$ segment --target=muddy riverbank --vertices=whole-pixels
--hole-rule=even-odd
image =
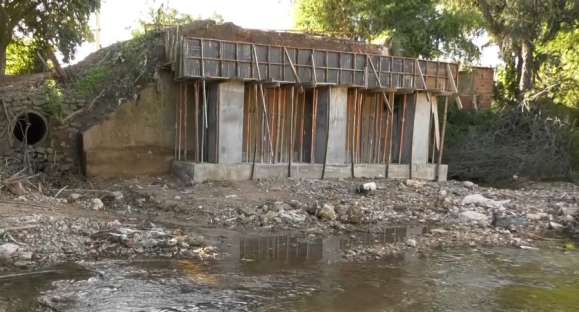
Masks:
[[[11,271],[13,267],[31,269],[67,261],[160,257],[183,259],[214,259],[225,251],[223,231],[244,234],[270,235],[288,232],[304,241],[314,241],[332,236],[344,236],[354,240],[371,241],[375,244],[354,244],[349,248],[342,248],[340,258],[345,262],[375,260],[412,250],[422,252],[449,247],[507,247],[533,249],[537,243],[553,236],[563,235],[576,236],[578,186],[567,183],[530,183],[515,189],[498,189],[481,187],[473,183],[452,181],[439,183],[410,180],[267,180],[238,183],[229,182],[188,185],[172,178],[152,178],[54,187],[39,192],[23,186],[20,193],[4,191],[0,211],[0,250],[4,271]],[[405,234],[394,240],[388,239],[395,230]],[[367,190],[360,186],[366,183],[374,184]]]

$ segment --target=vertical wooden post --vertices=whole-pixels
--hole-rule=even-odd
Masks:
[[[393,126],[394,104],[394,95],[393,91],[390,95],[390,99],[389,102],[393,104],[391,104],[392,109],[390,111],[389,118],[389,122],[388,143],[388,149],[386,157],[386,171],[385,178],[387,178],[389,169],[392,151],[392,142]]]
[[[353,108],[352,121],[352,127],[350,135],[351,135],[350,162],[351,160],[351,178],[355,178],[355,150],[356,146],[355,142],[356,130],[357,108],[357,99],[358,95],[357,88],[354,88],[354,96],[352,108]]]
[[[439,151],[437,164],[436,171],[436,178],[439,182],[441,178],[440,175],[440,169],[442,162],[443,153],[444,149],[445,135],[447,123],[448,101],[448,96],[445,96],[445,103],[444,108],[443,123],[442,128],[440,149]]]
[[[288,177],[292,177],[292,167],[293,153],[294,131],[294,86],[292,85],[290,89],[290,103],[291,107],[290,112],[290,132],[289,145],[288,166]]]
[[[194,142],[195,148],[195,162],[199,162],[199,129],[200,131],[199,124],[199,116],[198,112],[199,100],[199,90],[198,81],[195,81],[194,86],[194,103],[195,133],[195,138]]]
[[[321,179],[323,180],[325,178],[325,174],[327,163],[327,157],[329,140],[330,124],[330,101],[326,102],[327,106],[326,111],[326,123],[327,127],[326,130],[326,134],[324,148],[323,164],[322,171]],[[331,88],[327,91],[331,92]],[[330,95],[330,100],[331,98],[331,94]]]
[[[407,94],[404,94],[403,99],[403,108],[402,112],[401,129],[399,145],[399,149],[398,162],[400,165],[402,162],[402,153],[404,148],[405,122],[406,117],[407,99]]]
[[[207,98],[206,81],[202,79],[203,98],[202,119],[203,119],[202,123],[203,123],[202,127],[201,136],[201,162],[202,164],[205,160],[204,152],[206,139],[205,136],[205,131],[207,127]]]

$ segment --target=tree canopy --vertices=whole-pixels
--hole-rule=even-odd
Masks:
[[[88,25],[90,14],[97,11],[100,7],[100,0],[0,0],[0,77],[5,74],[6,60],[6,52],[8,45],[16,39],[31,38],[38,47],[49,49],[55,48],[62,53],[65,63],[73,58],[77,46],[92,35]]]
[[[396,54],[406,56],[434,58],[443,54],[469,60],[478,57],[479,51],[471,39],[479,29],[477,16],[463,10],[454,10],[449,7],[441,6],[440,1],[430,0],[410,0],[406,1],[390,0],[300,0],[297,5],[297,27],[308,32],[322,33],[354,40],[359,40],[385,43]]]
[[[524,94],[533,89],[536,78],[536,73],[543,62],[550,57],[536,49],[540,46],[547,44],[557,36],[559,32],[568,30],[576,27],[579,16],[579,5],[577,1],[555,0],[530,1],[526,0],[452,0],[455,5],[465,11],[478,12],[481,17],[482,25],[491,35],[500,48],[502,58],[505,62],[508,73],[517,88],[517,96],[519,100],[523,98]]]

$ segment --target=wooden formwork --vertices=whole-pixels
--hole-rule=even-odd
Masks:
[[[250,162],[255,158],[256,162],[274,163],[283,162],[313,162],[317,159],[314,153],[316,145],[323,142],[317,142],[317,118],[319,106],[317,88],[301,89],[291,86],[264,88],[265,107],[261,104],[260,95],[257,84],[249,83],[245,86],[243,144],[243,161]],[[269,125],[270,136],[267,135],[267,125]]]

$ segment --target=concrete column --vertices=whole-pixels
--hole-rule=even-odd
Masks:
[[[218,100],[219,108],[218,118],[219,122],[218,137],[219,151],[218,162],[225,164],[242,163],[243,135],[244,83],[239,81],[226,81],[218,84]]]
[[[344,164],[347,160],[346,142],[347,122],[347,97],[348,91],[347,87],[329,87],[320,90],[318,100],[319,105],[317,131],[316,162],[323,163],[323,159],[326,135],[328,135],[327,130],[328,129],[327,122],[329,119],[329,132],[327,158],[327,164]]]
[[[426,94],[421,92],[416,94],[416,101],[414,117],[414,125],[412,143],[412,157],[411,164],[426,164],[428,160],[430,138],[431,118],[431,106],[427,100]],[[431,101],[436,101],[436,97],[431,97]]]

